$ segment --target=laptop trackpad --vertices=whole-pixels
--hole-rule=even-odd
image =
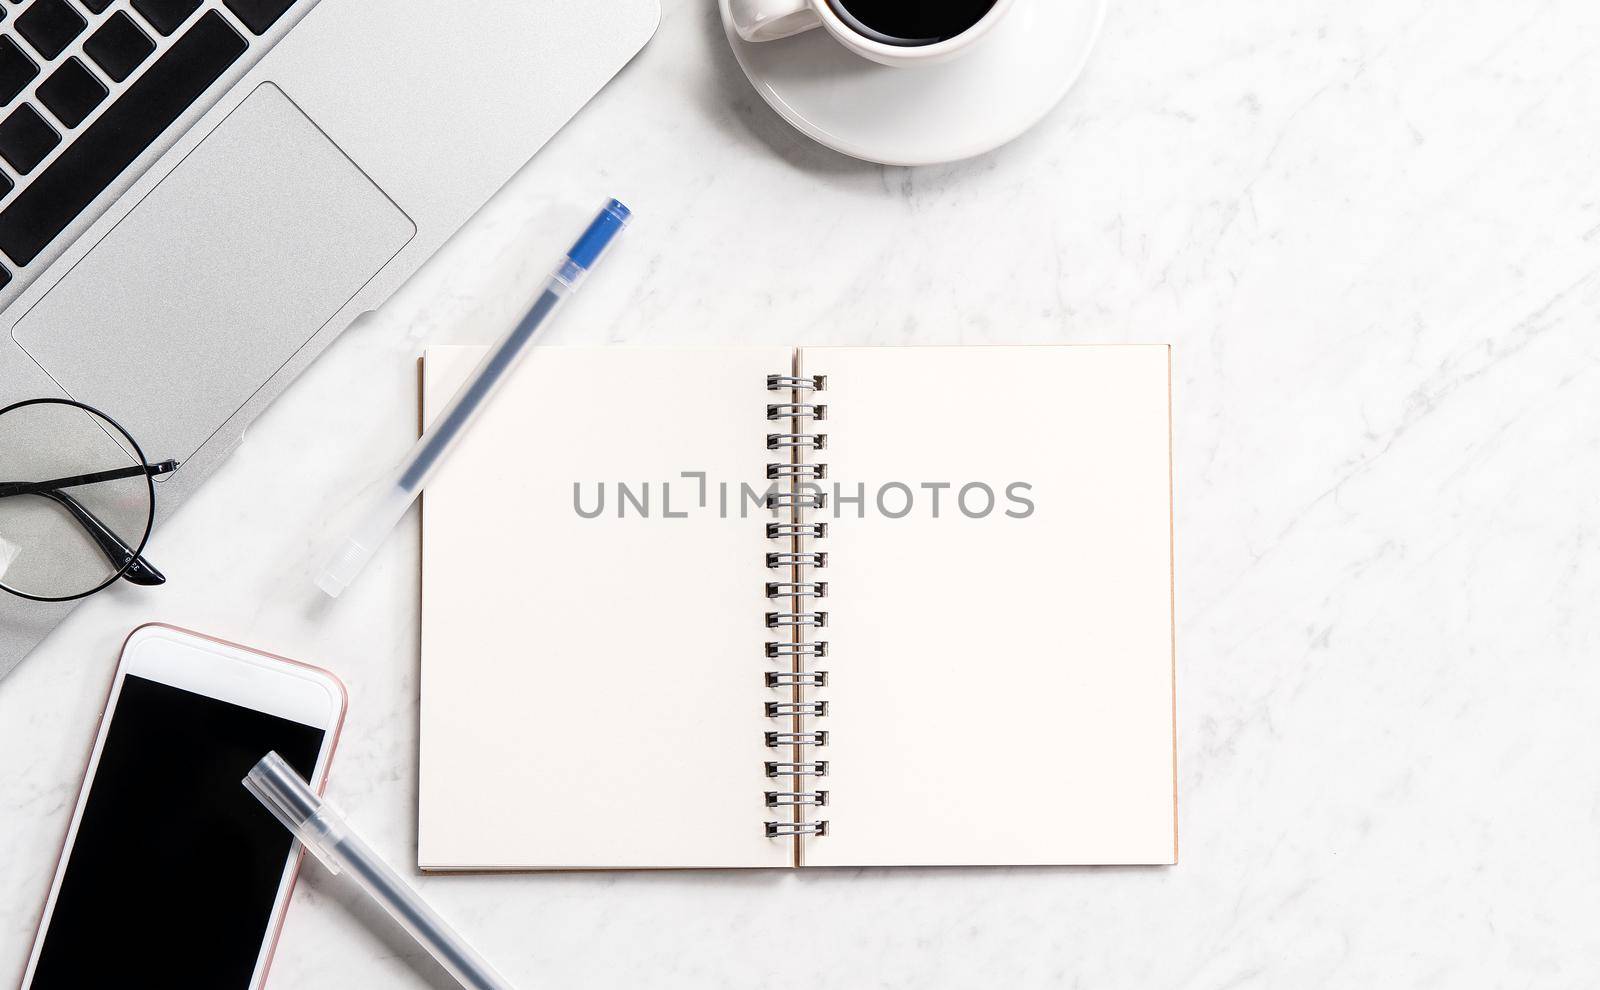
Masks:
[[[13,329],[14,338],[70,395],[118,418],[151,457],[189,457],[368,281],[414,235],[413,223],[278,89],[270,83],[259,86],[29,311]]]

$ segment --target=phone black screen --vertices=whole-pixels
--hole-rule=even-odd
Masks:
[[[226,989],[247,988],[265,936],[291,844],[291,836],[240,783],[248,770],[273,749],[309,780],[325,730],[127,674],[113,715],[31,985],[32,990],[96,987],[148,987]]]

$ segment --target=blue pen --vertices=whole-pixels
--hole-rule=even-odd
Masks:
[[[432,426],[422,435],[339,550],[328,561],[315,583],[330,596],[337,597],[357,576],[431,478],[457,440],[525,352],[540,327],[571,297],[614,238],[626,227],[632,213],[615,198],[604,207],[560,263],[527,313],[492,347]]]

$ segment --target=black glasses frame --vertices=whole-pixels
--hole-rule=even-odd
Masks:
[[[166,577],[142,556],[153,529],[156,497],[154,477],[177,470],[178,462],[170,459],[151,465],[138,443],[120,423],[99,409],[73,399],[47,397],[20,401],[0,409],[0,417],[15,410],[35,405],[50,404],[77,408],[114,427],[137,457],[138,464],[116,469],[37,482],[0,482],[0,498],[39,494],[61,505],[93,539],[112,564],[121,566],[99,585],[81,592],[64,596],[37,596],[0,584],[0,590],[27,600],[48,603],[68,602],[89,597],[121,580],[145,586],[164,584]],[[131,547],[76,499],[62,489],[143,476],[148,490],[148,510],[143,535],[137,547]]]

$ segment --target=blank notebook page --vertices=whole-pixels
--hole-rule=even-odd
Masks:
[[[764,607],[761,521],[701,510],[665,519],[661,485],[687,471],[706,471],[711,481],[764,483],[766,375],[790,369],[792,349],[598,349],[541,347],[531,353],[460,443],[424,495],[419,865],[426,869],[791,866],[792,844],[763,836],[764,730],[760,615]],[[479,348],[431,348],[425,359],[425,416],[432,419],[482,354]],[[617,482],[651,483],[651,518],[617,518]],[[603,483],[606,509],[592,520],[575,511],[574,481],[589,512]],[[682,481],[672,491],[681,513],[696,486]]]
[[[828,521],[828,626],[814,636],[830,642],[825,718],[828,804],[812,817],[829,819],[829,835],[804,842],[805,865],[1165,864],[1176,861],[1168,348],[1164,346],[1058,347],[803,348],[804,372],[826,375],[827,447],[815,455],[848,498],[862,485],[867,504],[834,506],[814,518]],[[1033,506],[1031,514],[1006,495],[1012,483]],[[941,484],[937,519],[925,484]]]

